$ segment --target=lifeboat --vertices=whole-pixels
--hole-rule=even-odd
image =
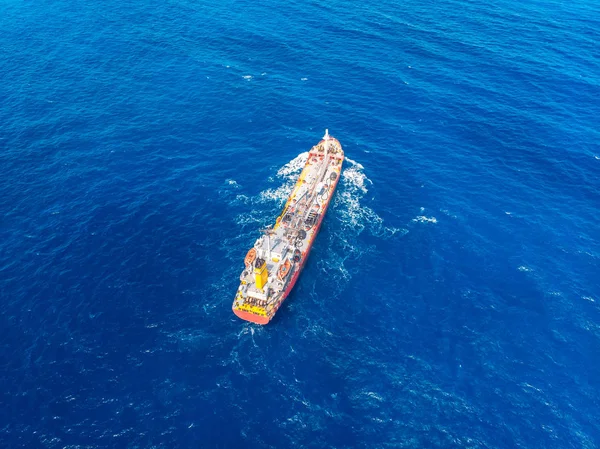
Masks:
[[[290,259],[286,259],[284,263],[279,267],[277,276],[279,280],[284,280],[285,278],[289,273],[291,268],[291,264],[289,260]]]
[[[245,257],[244,262],[246,266],[247,267],[253,266],[252,265],[253,263],[256,258],[256,250],[255,248],[251,248]]]

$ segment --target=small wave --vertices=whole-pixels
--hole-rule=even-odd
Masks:
[[[308,151],[300,154],[280,168],[277,172],[277,176],[288,178],[293,177],[299,175],[305,164],[308,158]]]
[[[448,216],[455,219],[457,218],[457,215],[453,214],[446,209],[440,209],[440,213],[441,212],[447,216]]]
[[[383,402],[383,398],[378,394],[374,392],[368,391],[370,392],[364,392],[363,394],[380,402]]]
[[[596,155],[594,155],[594,157],[596,160],[600,160],[600,156]]]
[[[595,299],[589,296],[583,296],[582,299],[586,300],[593,303],[595,302]]]
[[[255,210],[248,213],[240,214],[234,219],[235,223],[239,225],[244,227],[250,225],[254,226],[258,229],[266,226],[272,221],[272,217],[266,214],[261,211]]]
[[[525,272],[529,272],[532,270],[528,267],[524,266],[520,266],[516,269],[518,269],[518,271]]]
[[[254,77],[251,75],[244,75],[243,78],[249,81],[250,80]]]
[[[350,273],[346,266],[346,261],[351,258],[355,260],[360,258],[366,251],[355,244],[351,243],[341,235],[340,236],[332,235],[327,243],[328,249],[326,258],[318,261],[317,264],[320,271],[324,273],[325,277],[339,285],[343,284],[352,278]]]
[[[526,382],[520,384],[523,388],[525,390],[527,389],[534,390],[539,393],[543,393],[544,392],[540,389]]]
[[[239,203],[247,204],[252,201],[250,199],[247,195],[241,194],[240,195],[236,195],[235,200],[238,204]]]
[[[348,157],[345,157],[345,161],[349,163],[353,166],[360,170],[363,170],[364,168],[365,167],[361,164]]]
[[[367,186],[373,183],[368,179],[363,170],[364,167],[361,164],[355,163],[349,168],[343,170],[342,175],[342,181],[345,181],[346,185],[350,185],[357,188],[361,192],[365,194],[369,191]]]
[[[283,205],[289,196],[292,190],[293,185],[285,184],[273,189],[267,189],[259,193],[259,199],[263,202],[274,201]]]
[[[414,222],[418,222],[425,223],[425,222],[432,223],[437,223],[437,219],[434,217],[428,217],[423,215],[415,217],[410,221]]]
[[[226,199],[234,204],[245,203],[248,201],[248,197],[242,194],[238,194],[236,191],[242,187],[236,181],[232,179],[226,179],[223,186],[216,191],[220,198]]]

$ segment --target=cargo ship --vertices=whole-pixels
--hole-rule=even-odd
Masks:
[[[263,325],[269,323],[292,290],[305,264],[339,180],[344,159],[344,153],[338,140],[329,135],[328,129],[321,141],[310,149],[306,163],[281,213],[276,219],[274,225],[262,231],[261,235],[247,253],[244,260],[245,267],[240,276],[240,283],[232,307],[234,313],[241,319]]]

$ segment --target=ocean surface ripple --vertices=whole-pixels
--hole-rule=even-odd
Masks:
[[[8,1],[0,3],[0,330],[0,447],[5,448],[541,448],[600,448],[600,227],[597,220],[600,203],[600,5],[596,2],[531,2],[466,0],[351,2],[250,1],[195,2],[188,0],[122,2]],[[342,142],[347,156],[341,181],[299,284],[269,327],[259,327],[238,320],[230,311],[245,253],[263,227],[275,219],[310,149],[327,129]]]

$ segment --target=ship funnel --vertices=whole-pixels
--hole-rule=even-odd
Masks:
[[[255,281],[257,289],[263,290],[268,281],[268,271],[266,266],[266,262],[263,258],[258,258],[255,262],[254,269]]]

